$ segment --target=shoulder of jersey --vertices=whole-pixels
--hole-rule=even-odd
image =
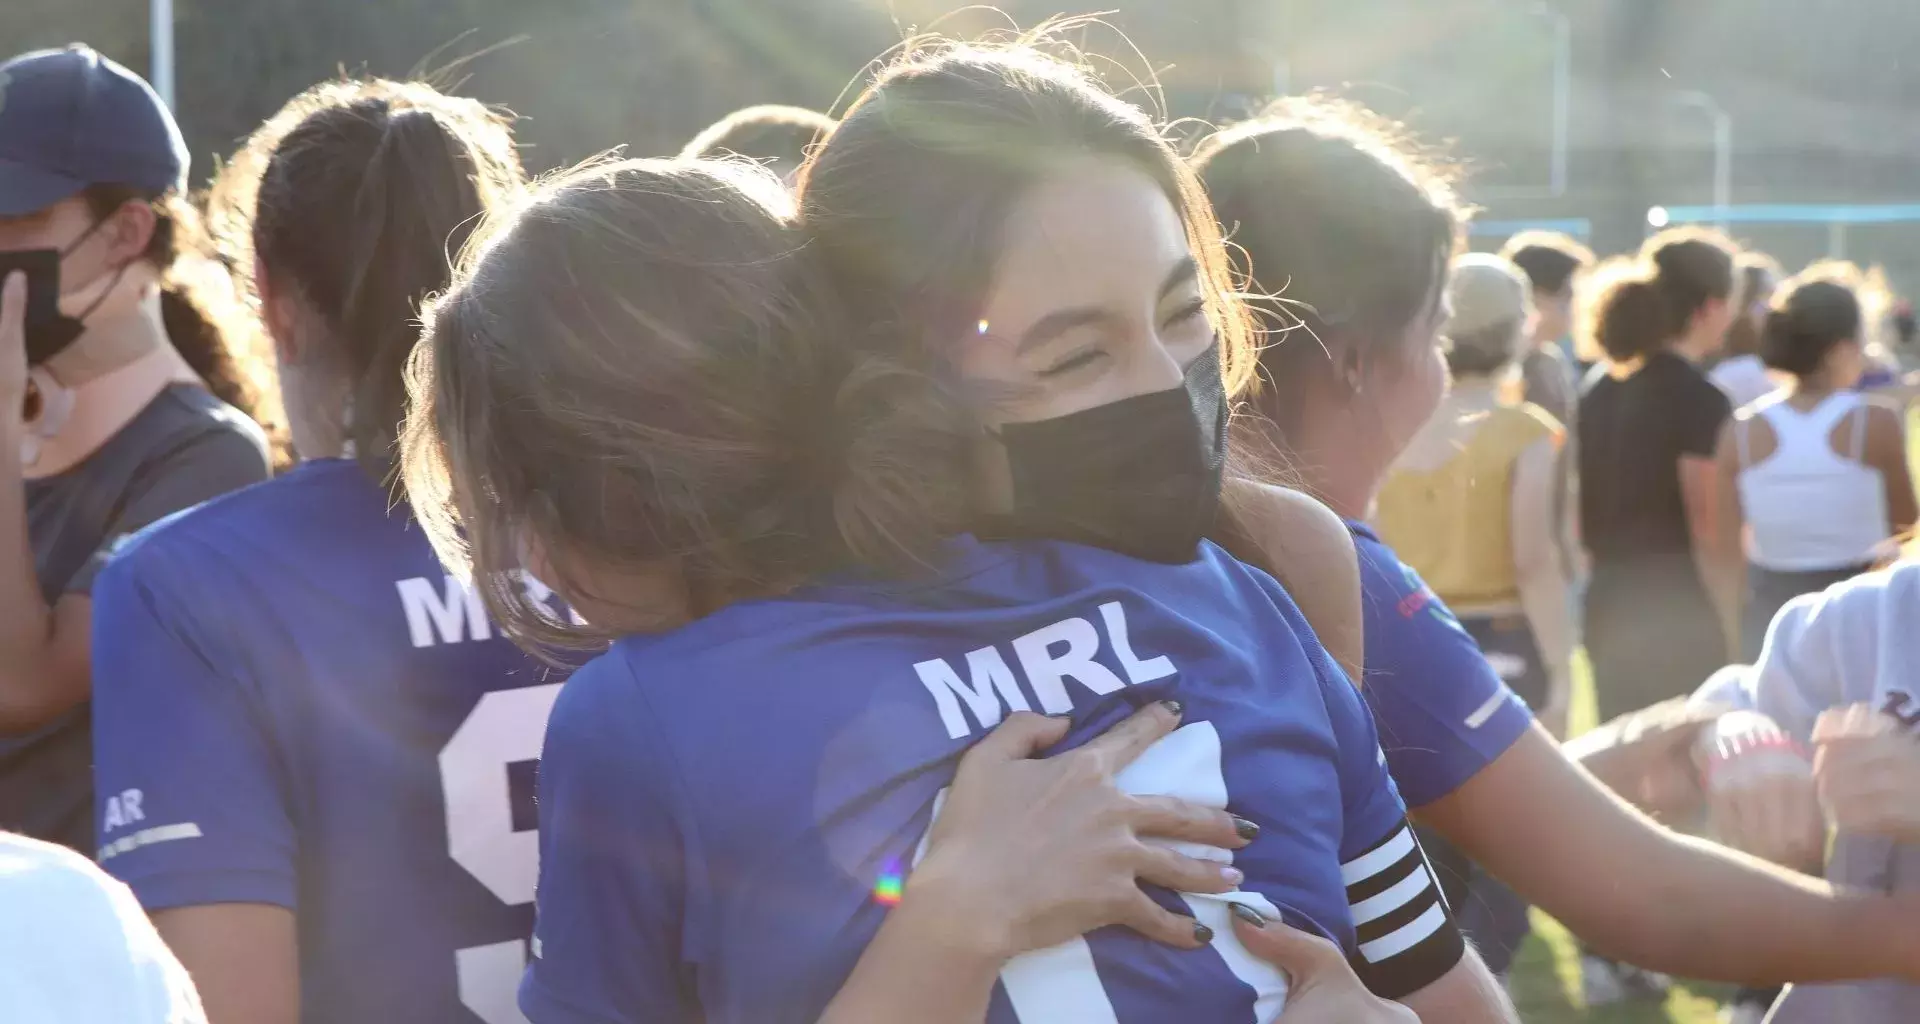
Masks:
[[[144,549],[182,544],[219,543],[233,531],[248,529],[257,524],[280,524],[291,518],[312,519],[317,513],[323,518],[331,518],[319,504],[343,489],[342,473],[304,473],[297,471],[223,494],[160,519],[124,540],[114,551],[115,560],[138,558]]]

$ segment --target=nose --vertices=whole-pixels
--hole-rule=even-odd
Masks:
[[[1163,343],[1149,335],[1141,349],[1139,357],[1134,360],[1133,387],[1137,395],[1174,389],[1182,385],[1184,377],[1184,368]]]

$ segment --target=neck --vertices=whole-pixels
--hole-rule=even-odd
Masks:
[[[1698,332],[1691,332],[1673,343],[1669,350],[1691,363],[1700,364],[1712,351],[1717,339],[1711,336],[1704,337]]]
[[[1453,378],[1449,395],[1456,405],[1469,405],[1489,403],[1497,401],[1504,378],[1484,375],[1468,375]]]
[[[1326,432],[1303,426],[1295,443],[1282,446],[1291,469],[1297,474],[1302,487],[1344,518],[1358,520],[1367,518],[1372,508],[1380,482],[1380,474],[1357,452],[1351,435],[1331,436]]]
[[[34,462],[23,470],[28,479],[47,477],[66,471],[90,456],[135,418],[171,382],[198,382],[198,378],[162,335],[161,343],[74,386],[61,379],[50,363],[47,370],[60,385],[72,389],[72,407],[63,423],[58,424],[57,432],[41,441]]]
[[[1809,398],[1821,398],[1833,393],[1839,389],[1826,373],[1817,373],[1812,375],[1792,378],[1786,386],[1788,397]]]

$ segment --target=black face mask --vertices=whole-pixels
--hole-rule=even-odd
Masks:
[[[1217,348],[1211,348],[1186,369],[1182,387],[1141,395],[1049,420],[1004,425],[999,433],[1011,471],[1013,511],[993,518],[981,535],[1002,538],[1049,538],[1085,544],[1148,560],[1176,564],[1194,560],[1198,544],[1213,525],[1221,489],[1226,443],[1227,413]]]
[[[95,313],[113,292],[127,268],[124,264],[115,271],[113,279],[97,298],[75,318],[56,311],[53,317],[27,324],[24,330],[28,365],[39,365],[57,355],[79,339],[85,330],[85,319]],[[107,222],[103,219],[96,222],[61,250],[43,250],[55,254],[56,264],[74,251]],[[57,273],[52,285],[58,293],[58,277]]]

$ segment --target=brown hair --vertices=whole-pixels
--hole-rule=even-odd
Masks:
[[[701,131],[681,150],[680,157],[688,159],[736,155],[759,161],[771,160],[788,169],[798,168],[806,159],[810,151],[834,126],[833,118],[808,108],[776,104],[749,106],[730,114]]]
[[[1865,345],[1863,300],[1857,291],[1858,275],[1848,275],[1817,266],[1781,284],[1772,297],[1761,332],[1760,353],[1767,367],[1800,377],[1820,371],[1833,347],[1848,341]]]
[[[865,357],[899,361],[907,368],[870,414],[877,419],[903,416],[921,442],[913,457],[942,488],[926,506],[927,520],[946,533],[969,526],[972,443],[980,434],[979,408],[992,397],[970,392],[959,383],[952,357],[956,342],[977,328],[999,254],[1001,225],[1019,200],[1049,175],[1088,156],[1117,161],[1145,175],[1159,187],[1182,219],[1210,321],[1220,338],[1223,383],[1230,399],[1248,390],[1254,379],[1257,337],[1200,183],[1144,112],[1110,94],[1080,65],[1040,50],[1066,22],[1045,26],[1008,45],[984,45],[934,39],[911,45],[857,98],[802,172],[799,191],[802,220],[849,311],[855,345]],[[1237,553],[1247,546],[1233,508],[1240,492],[1229,487],[1217,537]],[[1230,452],[1227,475],[1252,478],[1258,473],[1248,452]]]
[[[1727,332],[1724,355],[1728,357],[1758,353],[1760,346],[1759,318],[1753,315],[1753,306],[1767,303],[1785,275],[1779,263],[1770,256],[1757,252],[1742,252],[1737,259],[1739,309]]]
[[[1414,319],[1437,303],[1449,256],[1456,248],[1464,215],[1446,165],[1408,140],[1398,126],[1352,103],[1319,96],[1280,100],[1260,117],[1225,129],[1201,144],[1193,158],[1263,313],[1276,326],[1302,326],[1260,349],[1260,373],[1270,387],[1259,408],[1285,434],[1295,421],[1304,389],[1333,375],[1339,360],[1401,355],[1395,343]]]
[[[1525,272],[1535,290],[1546,295],[1564,295],[1569,291],[1580,272],[1593,266],[1597,259],[1592,250],[1569,235],[1558,231],[1530,230],[1514,234],[1500,249],[1499,254],[1511,261]]]
[[[285,466],[289,455],[275,371],[270,352],[253,319],[240,300],[233,277],[216,257],[197,208],[175,191],[155,197],[136,188],[115,184],[94,184],[80,192],[93,217],[100,221],[132,201],[150,204],[156,219],[144,258],[161,272],[160,308],[164,330],[171,344],[214,395],[248,415],[266,431],[273,444],[276,465]]]
[[[1618,257],[1602,263],[1593,273],[1577,332],[1577,345],[1584,358],[1628,362],[1662,348],[1672,321],[1668,295],[1661,289],[1653,269],[1641,261]]]
[[[644,160],[586,167],[562,174],[488,228],[463,259],[456,281],[426,312],[427,330],[407,373],[412,404],[401,440],[401,469],[416,515],[447,564],[470,569],[492,612],[511,635],[538,646],[586,647],[621,633],[662,626],[636,608],[636,622],[561,623],[530,599],[515,573],[522,530],[551,554],[563,594],[591,593],[565,574],[575,558],[626,573],[666,564],[679,571],[696,615],[741,597],[779,591],[848,558],[892,560],[880,547],[921,527],[912,437],[858,419],[862,391],[888,383],[872,364],[851,373],[842,356],[832,301],[796,230],[778,214],[785,192],[765,171],[738,163]],[[846,535],[872,542],[856,555],[840,539]]]
[[[1643,341],[1641,354],[1650,353],[1683,336],[1698,312],[1711,301],[1729,301],[1734,290],[1737,246],[1717,231],[1696,227],[1668,228],[1645,241],[1639,256],[1648,266],[1667,307],[1666,323],[1659,334]]]
[[[292,287],[323,320],[336,351],[327,354],[351,382],[351,433],[358,459],[369,474],[383,480],[390,471],[394,437],[405,411],[404,364],[418,337],[417,310],[424,297],[448,285],[451,258],[484,213],[521,186],[521,169],[506,120],[474,100],[446,96],[424,84],[381,80],[325,82],[297,96],[255,132],[215,183],[210,214],[219,240],[235,266],[252,267],[256,255],[277,281]]]

